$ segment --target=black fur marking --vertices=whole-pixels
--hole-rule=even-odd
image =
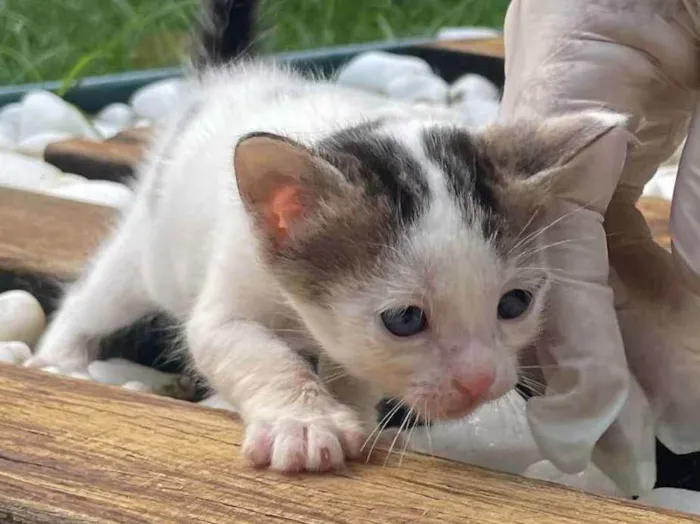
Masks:
[[[483,219],[483,235],[489,239],[497,236],[503,218],[495,193],[497,171],[494,165],[480,150],[477,144],[467,132],[455,128],[437,127],[425,131],[423,136],[426,154],[445,174],[447,188],[464,213],[467,220],[477,212]]]
[[[256,7],[257,2],[253,0],[203,0],[203,9],[201,25],[198,37],[198,45],[193,55],[193,61],[196,67],[200,69],[207,66],[222,66],[233,62],[243,55],[251,53],[255,29]]]
[[[400,219],[396,226],[409,225],[414,222],[425,208],[429,197],[429,189],[424,172],[420,165],[402,145],[392,138],[378,135],[373,132],[379,127],[382,121],[371,121],[342,131],[324,141],[319,147],[320,155],[340,170],[351,182],[363,186],[369,198],[384,198],[392,208],[394,216]]]
[[[376,130],[381,121],[372,121],[342,130],[315,145],[312,152],[336,168],[346,180],[328,184],[320,180],[314,182],[318,196],[323,203],[307,216],[305,234],[291,238],[273,258],[280,279],[298,295],[318,304],[323,302],[336,283],[357,278],[374,270],[378,259],[402,236],[402,232],[416,221],[426,207],[429,191],[423,170],[415,158],[394,140],[377,134]],[[310,179],[325,174],[312,172]]]

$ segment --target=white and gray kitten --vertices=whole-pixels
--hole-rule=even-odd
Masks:
[[[356,457],[376,420],[374,406],[383,395],[399,398],[422,417],[462,417],[482,402],[500,397],[517,383],[519,351],[537,339],[550,275],[538,235],[554,181],[566,174],[566,162],[597,138],[623,123],[622,118],[603,112],[521,122],[508,128],[495,126],[476,135],[448,120],[318,80],[306,79],[283,68],[255,61],[211,68],[193,79],[188,100],[159,134],[139,177],[137,199],[79,281],[73,285],[29,364],[81,370],[95,357],[95,341],[148,313],[164,309],[182,321],[193,363],[215,388],[239,408],[246,426],[243,452],[253,464],[281,471],[325,471],[343,466],[346,457]],[[317,375],[302,354],[316,352],[320,362]]]

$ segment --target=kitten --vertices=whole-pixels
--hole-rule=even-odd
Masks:
[[[567,162],[593,141],[624,123],[617,115],[600,112],[521,122],[508,128],[495,126],[474,135],[450,119],[346,89],[320,79],[308,79],[266,61],[239,60],[232,64],[215,64],[191,79],[188,97],[159,134],[140,173],[135,201],[80,280],[73,285],[28,365],[82,369],[95,357],[95,341],[150,312],[164,309],[182,322],[193,363],[217,391],[237,406],[246,425],[243,453],[255,465],[285,472],[332,470],[358,454],[376,420],[375,405],[383,395],[400,398],[421,417],[462,417],[481,403],[500,397],[515,385],[518,375],[517,353],[537,338],[550,278],[537,232],[547,218],[546,205],[557,181],[569,175]],[[318,375],[302,357],[307,351],[319,356]]]

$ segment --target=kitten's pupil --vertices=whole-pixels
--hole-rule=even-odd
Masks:
[[[519,289],[515,289],[508,292],[502,296],[499,302],[497,310],[499,318],[503,320],[510,320],[518,318],[526,312],[529,307],[533,297],[531,293],[525,290]]]
[[[396,336],[403,337],[413,336],[423,331],[427,326],[427,320],[423,310],[416,306],[409,306],[390,309],[381,313],[381,318],[384,325],[389,332]]]

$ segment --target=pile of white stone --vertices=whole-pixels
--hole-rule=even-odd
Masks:
[[[46,326],[46,318],[43,308],[35,297],[23,290],[12,290],[0,294],[0,363],[22,365],[31,355],[34,347]],[[161,371],[120,358],[111,358],[106,360],[96,361],[88,365],[87,372],[71,372],[66,375],[79,379],[83,379],[134,390],[181,398],[183,386],[180,375]],[[217,394],[201,402],[204,405],[233,410],[231,406],[222,401]],[[43,371],[56,374],[66,374],[56,367],[45,367]]]
[[[149,125],[162,119],[182,94],[182,80],[172,79],[154,83],[136,92],[128,104],[110,104],[91,119],[52,93],[40,91],[30,93],[19,103],[6,106],[0,110],[0,185],[40,192],[56,196],[120,207],[128,204],[132,197],[131,190],[121,184],[87,180],[75,174],[63,173],[41,159],[47,144],[67,138],[107,139],[127,128]],[[616,496],[622,495],[610,479],[593,466],[576,475],[564,475],[542,457],[528,428],[523,399],[513,394],[505,399],[485,406],[465,420],[437,425],[430,429],[413,431],[409,449],[495,469],[568,485],[585,491]],[[500,90],[488,80],[478,75],[467,74],[450,85],[434,73],[428,63],[418,58],[378,52],[369,52],[358,56],[345,65],[336,78],[340,84],[385,96],[390,99],[446,110],[470,127],[479,128],[493,122],[498,115]],[[22,364],[30,355],[33,347],[45,326],[44,312],[34,297],[23,291],[0,293],[0,362]],[[88,379],[129,389],[176,396],[178,376],[139,365],[122,359],[116,358],[92,363],[85,374],[72,374],[75,378]],[[700,513],[700,494],[671,489],[657,489],[640,500],[646,503]],[[646,194],[671,199],[678,159],[663,167],[647,187]],[[232,406],[216,395],[204,401],[203,405],[232,410]],[[59,373],[59,369],[49,368],[44,371]]]

